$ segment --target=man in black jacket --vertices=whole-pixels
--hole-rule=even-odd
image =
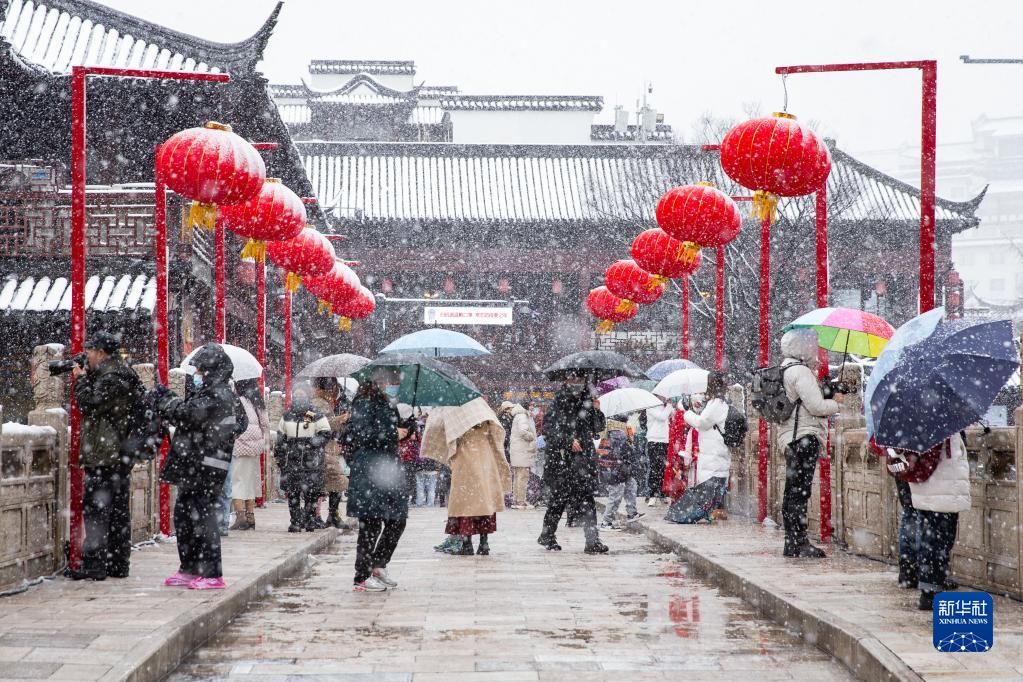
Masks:
[[[550,488],[551,496],[538,542],[550,550],[562,550],[556,539],[556,531],[562,515],[567,509],[572,518],[582,522],[586,539],[585,553],[594,554],[606,553],[609,549],[599,540],[594,496],[597,490],[598,474],[597,457],[594,442],[605,428],[605,421],[594,392],[584,376],[572,376],[567,379],[555,398],[544,420],[547,442],[544,481]]]
[[[167,586],[186,586],[192,589],[224,589],[220,540],[221,490],[227,475],[235,440],[248,426],[245,413],[229,382],[234,364],[220,345],[211,343],[200,349],[190,361],[196,372],[191,377],[194,389],[184,400],[161,387],[156,407],[161,416],[175,428],[170,452],[161,472],[161,480],[178,486],[178,494],[173,516],[180,562],[179,571],[165,580]]]
[[[128,576],[131,550],[130,486],[131,472],[134,462],[130,456],[123,456],[122,445],[128,434],[128,417],[132,404],[144,396],[145,388],[136,373],[119,359],[120,341],[111,333],[99,332],[90,337],[85,345],[86,367],[75,365],[72,371],[75,378],[74,399],[82,414],[79,464],[84,470],[83,516],[85,532],[80,569],[67,572],[72,579],[103,580],[107,577],[124,578]]]

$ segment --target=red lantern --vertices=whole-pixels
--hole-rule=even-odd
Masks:
[[[656,209],[656,219],[662,230],[685,245],[686,257],[691,258],[703,247],[715,248],[725,245],[737,236],[741,228],[741,217],[738,208],[732,198],[709,183],[670,188],[658,202]]]
[[[636,304],[653,304],[663,295],[665,285],[653,283],[654,276],[641,268],[632,260],[618,260],[605,271],[605,283],[608,290],[615,295],[623,299],[623,305],[634,308]]]
[[[637,306],[625,306],[623,299],[610,292],[607,287],[601,286],[590,291],[587,297],[586,304],[588,309],[593,316],[601,320],[596,329],[597,333],[605,333],[611,330],[615,324],[633,319],[639,310]]]
[[[634,240],[631,249],[631,255],[639,267],[654,275],[649,286],[655,287],[665,284],[668,280],[690,275],[697,270],[703,258],[698,251],[691,257],[684,244],[668,235],[661,229],[653,228],[640,233]]]
[[[268,178],[258,193],[247,201],[240,204],[225,206],[221,209],[221,216],[224,226],[248,240],[241,254],[242,258],[249,257],[259,262],[263,261],[267,241],[284,241],[294,237],[304,228],[306,221],[306,211],[303,203],[299,197],[276,178]]]
[[[328,239],[311,227],[305,227],[294,237],[289,240],[269,242],[266,247],[266,253],[273,262],[287,272],[285,284],[287,290],[293,293],[297,291],[304,277],[326,274],[332,269],[335,259],[333,247]]]
[[[330,271],[323,275],[303,278],[303,284],[308,291],[318,298],[318,312],[331,312],[347,299],[355,296],[359,291],[361,284],[358,277],[350,267],[339,261],[335,261]]]
[[[811,129],[797,122],[792,114],[777,112],[771,117],[752,119],[731,129],[722,140],[720,155],[721,164],[726,174],[737,183],[754,191],[754,213],[759,218],[769,217],[773,220],[776,213],[777,198],[799,196],[813,193],[822,187],[830,173],[831,159],[828,148]]]
[[[166,185],[176,193],[193,201],[188,218],[188,228],[196,224],[211,230],[215,227],[216,205],[227,205],[245,202],[259,192],[266,178],[266,169],[262,157],[250,143],[231,131],[230,125],[212,122],[201,128],[192,128],[176,133],[159,147],[156,157],[156,164]]]
[[[342,302],[336,311],[341,317],[338,324],[339,331],[350,331],[352,326],[352,320],[366,319],[375,311],[375,299],[372,293],[364,286],[360,286],[358,292]]]

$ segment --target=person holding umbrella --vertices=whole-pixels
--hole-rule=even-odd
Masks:
[[[354,591],[379,592],[398,586],[387,574],[387,566],[405,529],[408,510],[404,470],[398,453],[398,423],[400,419],[396,406],[401,380],[401,372],[397,367],[373,366],[361,383],[352,404],[351,418],[345,436],[347,451],[351,454],[349,492],[346,514],[360,521],[355,564]]]

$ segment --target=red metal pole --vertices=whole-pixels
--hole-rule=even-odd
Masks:
[[[71,227],[71,355],[77,355],[83,351],[86,328],[85,293],[86,260],[85,230],[86,150],[86,71],[80,67],[72,67],[71,173],[72,177],[71,198],[72,204]],[[81,414],[73,395],[74,383],[72,379],[69,450],[69,539],[70,543],[69,568],[76,570],[80,567],[83,532],[82,522],[84,487],[84,473],[79,464]]]
[[[681,359],[689,359],[689,348],[690,344],[689,337],[689,316],[690,280],[688,275],[683,277],[682,284],[681,319]]]
[[[761,226],[759,309],[759,368],[768,367],[770,354],[770,246],[771,219],[768,214],[762,219]],[[760,417],[758,428],[759,441],[758,446],[758,521],[763,522],[767,515],[769,432],[767,421]]]
[[[225,228],[218,220],[215,227],[215,333],[216,341],[222,344],[226,342],[225,280]]]
[[[256,278],[256,358],[263,370],[258,383],[261,395],[265,385],[266,350],[265,337],[266,309],[266,267],[265,262],[255,262]],[[261,452],[260,457],[260,478],[262,495],[257,498],[255,502],[258,507],[263,507],[266,493],[265,471],[266,461],[266,452]]]
[[[816,273],[817,307],[822,308],[828,306],[829,290],[827,191],[826,182],[815,195],[816,252]],[[830,542],[833,533],[832,520],[831,448],[829,421],[824,454],[820,458],[820,497],[821,539],[825,543]],[[822,379],[828,375],[828,358],[827,351],[822,349],[820,353],[819,374]]]
[[[935,304],[935,213],[936,177],[936,105],[937,63],[932,61],[923,67],[922,102],[921,176],[920,276],[920,296],[919,309],[921,313],[931,310]]]
[[[292,295],[289,291],[285,291],[283,305],[284,329],[284,341],[285,345],[284,354],[284,392],[285,408],[290,407],[291,403],[292,375]]]
[[[154,165],[155,193],[155,207],[154,212],[155,230],[156,307],[154,320],[157,351],[157,377],[160,384],[166,386],[169,382],[169,331],[168,308],[168,247],[166,209],[166,187],[159,167]],[[170,500],[170,485],[162,482],[159,487],[159,527],[162,534],[168,537],[171,533]],[[161,446],[159,460],[161,467],[169,451],[168,439],[164,437]]]
[[[722,246],[717,249],[717,255],[715,285],[715,368],[719,370],[724,370],[724,309],[725,287],[725,259],[726,247]]]

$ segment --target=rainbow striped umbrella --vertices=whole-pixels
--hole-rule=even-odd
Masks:
[[[799,328],[814,328],[818,334],[820,347],[833,352],[850,353],[861,356],[874,358],[878,357],[896,330],[881,317],[868,312],[847,308],[833,308],[829,307],[814,310],[801,316],[786,326],[783,331]]]

